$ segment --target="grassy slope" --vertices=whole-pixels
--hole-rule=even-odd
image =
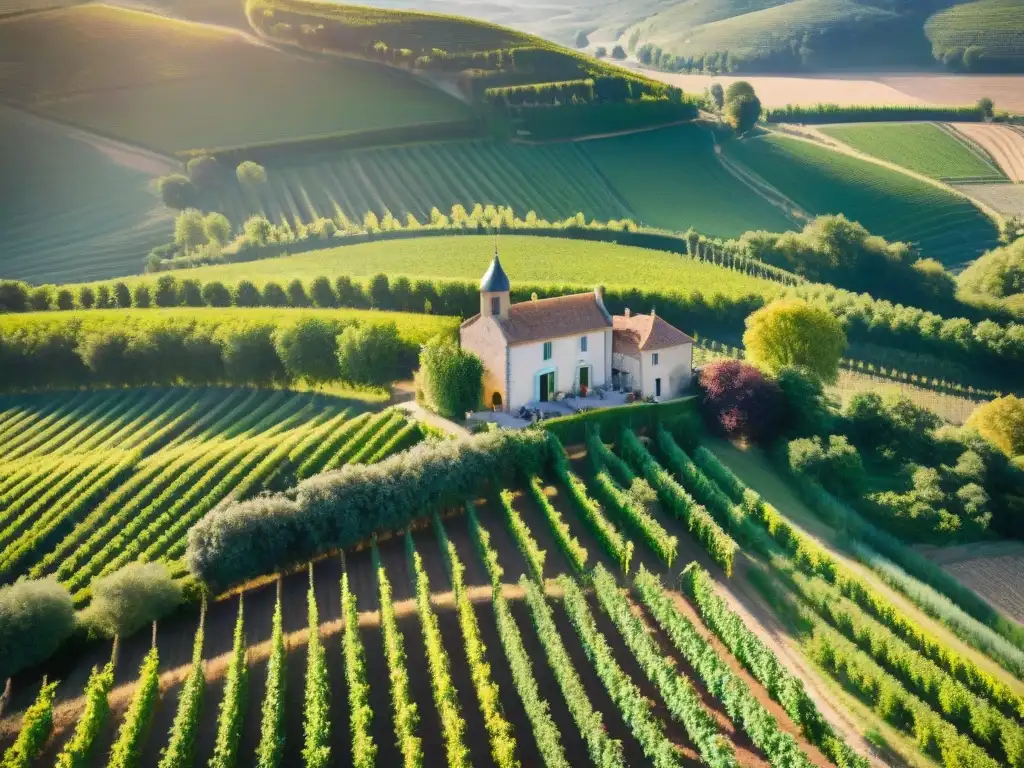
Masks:
[[[223,209],[236,221],[261,210],[275,221],[335,216],[340,208],[348,218],[361,221],[367,210],[382,214],[385,208],[403,219],[408,212],[426,222],[433,206],[447,213],[456,202],[471,208],[475,203],[513,206],[522,216],[532,209],[542,218],[563,219],[580,211],[600,220],[630,217],[633,213],[621,203],[577,144],[566,144],[532,147],[483,140],[346,151],[336,153],[290,167],[271,167],[268,171],[269,186],[260,200],[244,196],[236,183],[226,187],[222,194]]]
[[[565,218],[581,211],[590,219],[630,218],[649,225],[674,230],[693,228],[713,236],[732,237],[750,229],[786,230],[794,226],[790,220],[728,174],[715,158],[710,137],[695,126],[683,126],[645,133],[583,142],[534,146],[481,142],[446,143],[342,152],[307,164],[269,169],[270,185],[259,200],[243,196],[235,184],[225,189],[222,207],[236,223],[251,213],[263,211],[278,222],[284,216],[306,220],[316,216],[335,216],[338,209],[359,221],[368,209],[381,214],[385,208],[402,217],[411,212],[423,222],[433,206],[447,212],[455,202],[471,207],[475,203],[512,206],[522,217],[532,209],[543,219]]]
[[[37,282],[90,280],[137,271],[147,251],[173,237],[173,221],[149,186],[157,170],[144,160],[104,149],[81,138],[70,135],[64,129],[0,107],[0,144],[18,151],[5,153],[0,174],[0,227],[3,231],[0,253],[0,277],[24,279]]]
[[[9,65],[0,74],[0,89],[12,100],[32,110],[165,152],[273,141],[359,130],[462,118],[466,108],[453,98],[421,84],[403,74],[370,65],[309,60],[262,46],[235,32],[102,5],[91,5],[0,21],[0,46]]]
[[[811,214],[842,213],[865,226],[873,233],[890,239],[916,243],[925,256],[936,258],[949,267],[961,267],[997,244],[997,234],[994,224],[970,202],[917,179],[807,142],[778,135],[771,135],[728,144],[725,150]]]
[[[981,46],[989,56],[1024,57],[1024,4],[1019,0],[978,0],[957,5],[932,16],[925,25],[925,33],[936,49],[964,48],[974,45]]]
[[[235,321],[262,322],[278,324],[292,321],[304,316],[314,316],[332,320],[373,324],[395,323],[401,338],[414,343],[422,343],[439,333],[454,331],[459,319],[445,316],[349,309],[205,308],[178,307],[169,308],[91,310],[78,310],[67,312],[40,312],[0,315],[0,332],[12,332],[20,328],[52,324],[62,325],[70,320],[78,321],[87,330],[93,327],[104,328],[114,324],[124,328],[161,321],[176,322],[195,322],[199,324],[217,324]]]
[[[1005,180],[1006,176],[995,165],[945,130],[933,124],[854,124],[822,127],[820,131],[849,145],[855,149],[937,179],[956,181],[967,179],[983,179],[987,181]]]
[[[498,241],[502,262],[513,283],[571,284],[588,287],[600,283],[610,286],[669,287],[684,293],[699,291],[709,296],[717,292],[728,296],[771,295],[779,290],[778,284],[677,255],[635,247],[553,238],[502,235]],[[175,271],[175,277],[232,282],[247,278],[258,284],[270,280],[308,279],[323,275],[332,277],[345,274],[364,279],[378,273],[428,279],[449,278],[477,280],[487,268],[494,246],[493,237],[468,235],[366,243],[303,253],[293,256]]]
[[[588,142],[584,146],[600,170],[632,208],[638,220],[647,225],[683,231],[691,226],[710,235],[730,237],[751,229],[769,229],[781,231],[793,228],[793,223],[779,211],[729,175],[715,158],[711,137],[696,126],[687,125],[656,131]]]

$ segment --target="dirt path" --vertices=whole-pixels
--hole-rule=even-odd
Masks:
[[[1016,183],[1024,183],[1024,136],[1003,125],[976,123],[950,123],[951,127],[971,142],[975,143],[988,153],[1010,180]]]

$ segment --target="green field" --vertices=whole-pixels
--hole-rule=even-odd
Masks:
[[[1007,180],[1005,174],[985,156],[954,136],[950,131],[931,123],[915,124],[882,123],[863,125],[839,125],[823,127],[818,130],[847,144],[857,150],[933,178],[951,182],[968,180],[989,181]]]
[[[376,453],[409,422],[401,414],[385,411],[382,416],[361,415],[357,404],[328,396],[268,390],[201,388],[117,390],[56,395],[0,397],[2,425],[0,491],[4,500],[0,575],[6,582],[23,574],[57,576],[80,601],[87,600],[90,581],[136,559],[173,562],[183,557],[189,527],[226,498],[244,498],[271,488],[284,488],[305,477],[352,460],[366,462],[384,457]],[[420,439],[412,426],[401,447],[407,447]]]
[[[865,226],[872,233],[886,238],[916,244],[924,256],[937,259],[950,268],[962,267],[997,244],[997,231],[993,222],[969,201],[900,172],[866,162],[805,141],[777,135],[770,135],[728,144],[725,152],[760,176],[812,215],[841,213]]]
[[[33,111],[150,148],[169,153],[198,148],[216,148],[295,139],[364,130],[461,119],[468,113],[461,102],[400,72],[360,62],[340,62],[292,55],[260,44],[242,33],[104,5],[88,5],[0,21],[0,44],[6,66],[0,69],[0,89],[8,100]]]
[[[1024,4],[1017,0],[977,0],[956,5],[932,16],[925,25],[925,31],[936,52],[978,46],[982,48],[986,57],[1014,61],[1019,69],[1024,58]]]
[[[442,143],[342,152],[307,164],[268,167],[268,185],[258,198],[244,195],[237,183],[225,188],[220,205],[237,225],[249,214],[263,212],[275,221],[307,221],[318,216],[333,217],[340,211],[358,222],[369,209],[380,215],[386,209],[404,220],[407,212],[426,222],[433,206],[446,213],[457,202],[471,208],[475,203],[511,206],[523,218],[530,209],[547,220],[563,219],[581,211],[589,219],[605,220],[627,218],[649,226],[681,231],[691,227],[711,236],[732,237],[751,229],[787,230],[794,223],[727,173],[715,157],[710,136],[698,127],[689,125],[612,138],[536,146],[481,141]]]
[[[129,151],[112,150],[107,142],[89,140],[42,120],[0,106],[0,145],[18,150],[5,152],[0,175],[0,226],[3,232],[0,254],[0,277],[42,282],[63,282],[101,279],[138,271],[147,251],[172,239],[174,221],[150,187],[153,178],[173,167],[171,163]]]
[[[753,295],[773,296],[782,289],[779,284],[678,255],[629,246],[534,236],[501,235],[498,242],[502,263],[514,286],[518,283],[588,286],[599,284],[621,287],[668,288],[687,294],[698,291],[707,296],[718,294],[730,297]],[[219,280],[230,284],[246,278],[261,286],[262,282],[344,275],[365,279],[379,273],[427,279],[479,279],[486,270],[494,249],[493,237],[469,235],[386,241],[331,248],[284,257],[174,271],[174,276],[181,279]],[[296,310],[265,310],[269,312],[292,312]]]

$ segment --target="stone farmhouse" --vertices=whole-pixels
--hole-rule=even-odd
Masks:
[[[509,411],[558,399],[565,394],[582,394],[595,389],[611,386],[663,401],[678,396],[690,386],[692,378],[693,339],[653,313],[612,315],[606,309],[600,288],[592,292],[514,303],[510,302],[510,282],[496,253],[480,284],[480,313],[464,322],[460,329],[461,347],[478,355],[484,363],[484,406]]]

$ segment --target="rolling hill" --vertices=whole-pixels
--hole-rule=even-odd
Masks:
[[[684,0],[626,29],[619,37],[633,49],[649,44],[676,58],[665,68],[748,72],[817,70],[859,66],[925,65],[936,59],[953,70],[988,71],[1019,71],[1024,63],[1024,5],[1018,0],[988,0],[959,4],[944,0],[733,0]],[[963,57],[968,46],[980,46],[984,55]]]
[[[30,111],[168,154],[200,148],[217,148],[465,118],[467,109],[458,100],[407,75],[370,64],[311,59],[276,50],[241,32],[98,4],[0,20],[0,88],[9,102]]]
[[[726,153],[752,170],[810,214],[842,213],[865,226],[871,232],[889,239],[917,244],[924,256],[937,259],[949,268],[961,268],[998,243],[995,224],[971,202],[948,191],[900,172],[846,155],[808,141],[774,134],[727,144]]]

